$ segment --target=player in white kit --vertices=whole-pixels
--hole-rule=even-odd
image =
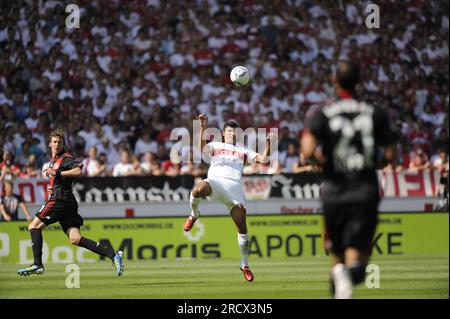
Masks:
[[[191,213],[184,225],[184,231],[190,231],[199,216],[199,204],[202,198],[210,196],[226,205],[237,228],[238,232],[238,242],[242,258],[240,268],[244,275],[244,278],[248,281],[253,281],[254,277],[248,265],[249,245],[249,236],[247,231],[245,201],[243,191],[242,172],[245,163],[255,161],[259,163],[266,163],[269,157],[270,143],[274,134],[269,133],[266,138],[266,143],[264,151],[262,155],[252,151],[236,146],[236,130],[239,126],[237,122],[232,120],[225,122],[222,133],[224,142],[213,142],[206,144],[202,137],[204,132],[207,127],[207,117],[204,113],[197,118],[201,121],[200,144],[200,149],[205,153],[210,155],[211,162],[206,179],[196,184],[192,190],[190,197]]]

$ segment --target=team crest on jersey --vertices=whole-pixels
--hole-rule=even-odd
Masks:
[[[52,168],[57,169],[58,169],[60,164],[56,162],[56,163],[53,164]]]

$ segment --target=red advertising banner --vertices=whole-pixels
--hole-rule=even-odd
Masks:
[[[427,170],[413,170],[403,171],[399,173],[397,172],[378,172],[381,193],[383,197],[413,197],[417,196],[424,197],[433,197],[440,180],[441,173],[437,170],[425,169]]]

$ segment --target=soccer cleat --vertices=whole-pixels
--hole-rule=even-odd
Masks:
[[[353,287],[352,282],[348,273],[343,264],[340,263],[335,265],[332,269],[332,276],[334,284],[334,299],[350,299],[352,296]]]
[[[119,250],[116,254],[113,260],[116,270],[117,275],[120,276],[122,275],[124,270],[123,259],[123,252]]]
[[[184,225],[184,231],[188,232],[189,231],[190,231],[198,218],[194,218],[191,214],[186,221]]]
[[[250,282],[254,280],[254,276],[249,267],[250,266],[245,266],[239,269],[243,272],[244,276],[245,279]]]
[[[44,267],[41,265],[42,266],[36,265],[31,265],[31,266],[18,270],[18,275],[23,276],[27,276],[33,274],[35,274],[42,275],[45,271]]]

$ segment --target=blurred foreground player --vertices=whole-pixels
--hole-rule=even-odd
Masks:
[[[334,79],[337,97],[325,105],[310,110],[307,115],[305,134],[302,137],[302,152],[306,158],[316,158],[323,166],[324,181],[321,192],[325,223],[325,246],[332,254],[332,268],[331,273],[333,297],[338,299],[351,298],[353,286],[364,281],[366,268],[371,252],[372,241],[377,223],[378,207],[380,200],[378,181],[376,172],[377,146],[385,147],[384,154],[388,163],[395,160],[395,143],[396,135],[390,125],[387,113],[379,107],[368,104],[358,99],[355,90],[360,78],[359,66],[349,61],[341,61],[338,65]]]
[[[34,262],[31,266],[18,270],[18,275],[42,274],[45,272],[42,261],[42,247],[43,243],[42,230],[47,226],[58,221],[66,234],[72,244],[88,249],[95,253],[109,258],[113,261],[116,271],[119,276],[123,274],[123,263],[121,251],[116,252],[110,248],[103,246],[96,242],[82,236],[80,232],[80,228],[83,224],[83,219],[78,213],[78,205],[72,191],[73,179],[82,176],[82,164],[64,150],[64,133],[60,128],[50,133],[49,138],[49,146],[51,150],[52,158],[50,165],[43,173],[50,178],[49,195],[49,199],[36,214],[34,220],[30,223],[28,227],[31,237]]]
[[[249,267],[248,262],[250,243],[249,235],[247,230],[245,202],[244,198],[242,176],[243,167],[246,162],[266,163],[269,158],[270,144],[273,137],[272,133],[267,134],[265,148],[263,154],[259,154],[250,150],[236,146],[238,122],[231,120],[224,123],[222,134],[224,142],[213,142],[206,144],[206,142],[202,137],[207,127],[207,117],[204,113],[198,117],[201,122],[200,141],[200,150],[210,156],[211,160],[211,164],[208,172],[207,179],[203,180],[195,185],[190,196],[191,214],[186,221],[184,227],[184,231],[190,231],[196,221],[199,217],[199,204],[202,198],[206,197],[211,195],[213,199],[217,200],[226,205],[237,228],[238,232],[238,243],[242,258],[240,268],[244,275],[244,278],[248,281],[253,281],[254,276]]]

